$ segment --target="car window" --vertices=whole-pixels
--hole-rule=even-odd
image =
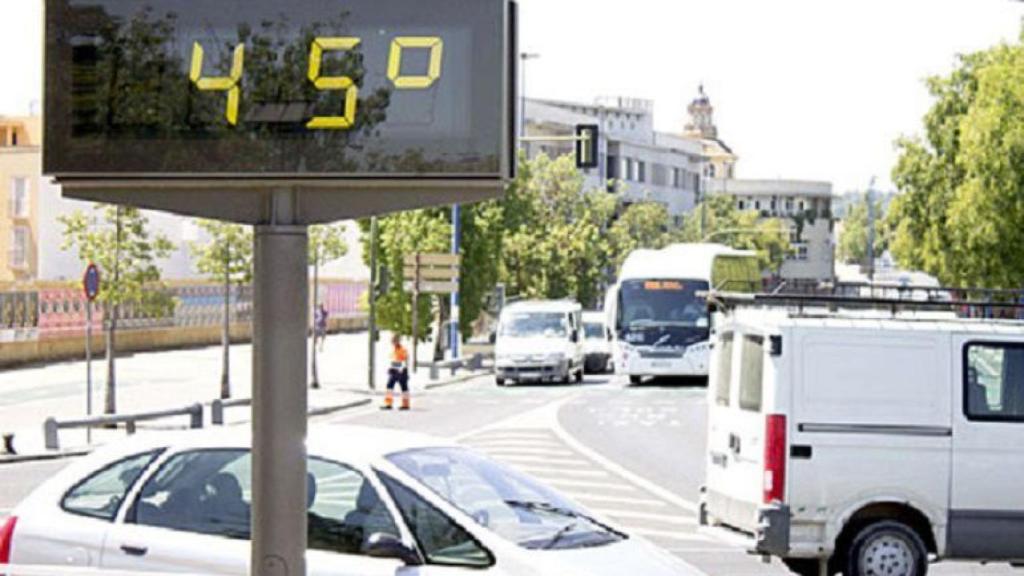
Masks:
[[[62,509],[71,513],[112,521],[115,517],[127,493],[146,468],[160,451],[150,451],[125,458],[111,464],[96,472],[80,482],[65,495],[61,502]]]
[[[969,419],[976,420],[1019,421],[1024,422],[1024,344],[974,343],[967,346],[964,378],[965,412]]]
[[[242,539],[250,539],[251,499],[251,457],[248,450],[200,450],[179,454],[170,459],[142,488],[132,521],[144,525]],[[376,491],[363,475],[349,467],[323,459],[309,458],[307,475],[308,548],[347,554],[362,554],[371,534],[380,532],[398,536],[398,531],[390,514]]]
[[[742,343],[739,405],[742,410],[753,411],[760,411],[762,406],[763,381],[764,337],[745,335]]]
[[[716,369],[715,393],[716,403],[722,406],[729,406],[731,397],[731,388],[733,344],[734,337],[732,333],[724,333],[718,341],[718,351]]]
[[[468,533],[454,521],[403,484],[383,474],[379,475],[396,504],[403,518],[416,540],[428,563],[454,566],[477,567],[487,567],[494,563],[493,556]]]

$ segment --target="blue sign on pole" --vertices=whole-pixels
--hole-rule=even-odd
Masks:
[[[98,267],[94,264],[90,263],[87,268],[83,277],[83,288],[86,298],[90,301],[94,301],[98,294],[100,287],[100,275]]]

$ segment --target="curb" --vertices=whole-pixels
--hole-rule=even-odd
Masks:
[[[307,415],[310,417],[320,416],[353,408],[364,406],[372,403],[374,399],[366,398],[338,405],[328,406],[313,409],[308,411]]]
[[[457,384],[463,383],[478,377],[485,376],[494,372],[490,370],[483,370],[477,373],[467,374],[461,376],[457,376],[451,379],[432,383],[427,383],[424,387],[425,390],[431,390],[443,388]]]

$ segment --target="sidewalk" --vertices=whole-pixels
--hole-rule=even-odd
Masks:
[[[204,427],[210,426],[210,403],[219,397],[222,355],[222,349],[218,346],[198,349],[134,354],[117,359],[117,412],[123,414],[182,408],[198,402],[204,405]],[[52,416],[58,420],[80,419],[86,416],[86,365],[83,360],[0,372],[0,434],[14,433],[14,448],[19,455],[44,455],[43,421]],[[368,390],[368,336],[365,332],[329,336],[317,359],[321,389],[307,391],[310,413],[320,414],[369,404],[375,395],[382,395],[387,382],[387,364],[390,352],[390,333],[381,333],[377,346],[376,392]],[[231,347],[231,399],[251,399],[251,345],[241,344]],[[430,381],[430,369],[422,367],[411,376],[411,387],[414,393],[430,388],[467,379],[472,373],[461,371],[453,377],[450,370],[441,370],[437,381]],[[107,366],[101,357],[93,360],[93,415],[102,413]],[[79,452],[88,448],[85,430],[60,430],[61,449]],[[138,423],[138,431],[188,428],[187,415]],[[225,425],[236,425],[249,421],[251,410],[246,406],[225,408]],[[125,436],[123,428],[119,430],[93,430],[93,445]],[[432,356],[432,343],[423,343],[418,350],[421,363]],[[7,457],[0,452],[0,463]]]

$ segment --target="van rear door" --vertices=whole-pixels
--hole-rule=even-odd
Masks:
[[[757,522],[757,508],[762,503],[766,479],[764,471],[766,420],[763,410],[765,405],[764,390],[766,356],[765,337],[759,334],[730,331],[722,333],[714,349],[714,357],[709,390],[709,460],[707,466],[707,496],[708,512],[718,521],[743,531],[754,532]]]

